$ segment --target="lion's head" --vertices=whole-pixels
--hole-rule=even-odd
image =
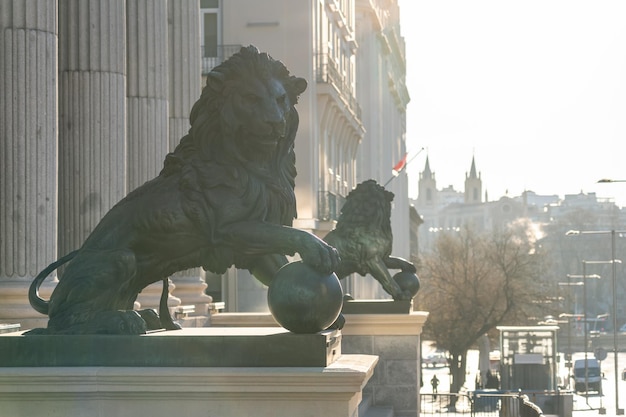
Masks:
[[[294,143],[299,121],[295,105],[300,94],[304,92],[307,86],[306,80],[290,75],[284,64],[259,51],[253,45],[243,48],[210,72],[200,98],[193,106],[190,116],[191,129],[174,151],[167,155],[161,174],[166,176],[176,173],[182,173],[184,188],[194,190],[211,188],[209,183],[234,181],[256,198],[270,201],[269,221],[290,225],[297,214],[294,191],[296,173]],[[267,192],[271,193],[271,197],[263,196]],[[189,200],[197,200],[191,194]]]
[[[360,227],[364,227],[379,230],[391,236],[391,227],[390,222],[391,206],[394,196],[392,192],[388,191],[374,180],[367,180],[357,185],[347,196],[347,197],[336,226],[336,230],[346,231],[353,230]]]
[[[264,164],[271,160],[276,164],[285,163],[284,157],[293,153],[293,143],[298,125],[298,115],[294,107],[300,94],[305,91],[307,84],[304,79],[292,76],[281,62],[273,59],[266,53],[261,53],[253,46],[243,47],[242,49],[210,72],[200,98],[193,107],[190,116],[191,129],[174,153],[176,157],[210,159],[219,158],[226,163],[246,163],[254,161]]]

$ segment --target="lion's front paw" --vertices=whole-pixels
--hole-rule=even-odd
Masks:
[[[408,290],[404,290],[396,296],[393,297],[393,299],[398,301],[405,300],[410,300],[413,298],[413,294],[409,291]]]
[[[341,261],[338,251],[333,247],[329,245],[322,240],[311,234],[312,239],[311,239],[304,245],[304,249],[299,252],[304,263],[310,266],[321,273],[328,274],[332,273],[338,269]]]

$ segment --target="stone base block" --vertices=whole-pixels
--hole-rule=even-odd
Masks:
[[[3,415],[16,417],[29,416],[67,417],[118,416],[132,416],[239,417],[244,416],[267,417],[317,416],[332,417],[357,417],[362,388],[370,378],[378,358],[370,355],[344,355],[328,367],[240,367],[236,368],[220,367],[172,367],[168,368],[150,367],[22,367],[0,368],[0,409]],[[159,355],[155,350],[149,354]]]
[[[350,300],[344,301],[342,312],[344,315],[353,314],[403,314],[407,315],[411,313],[413,309],[413,300],[390,300],[387,299],[383,300]]]
[[[341,331],[327,331],[314,334],[293,334],[282,328],[259,328],[185,328],[180,330],[154,332],[144,335],[127,336],[119,335],[26,335],[22,332],[0,334],[0,367],[93,366],[193,367],[261,367],[328,366],[341,355]]]
[[[371,405],[377,407],[392,407],[395,417],[419,417],[419,397],[421,374],[421,333],[428,316],[427,312],[414,311],[403,314],[367,314],[364,310],[356,314],[344,314],[346,322],[342,331],[342,354],[365,354],[379,356],[379,361],[373,376],[364,389],[364,393],[371,397]],[[274,322],[270,314],[251,313],[247,314],[235,313],[220,313],[212,317],[214,326],[267,326]],[[373,311],[378,311],[378,305],[374,305]],[[371,307],[375,303],[362,303]]]
[[[419,403],[419,398],[421,374],[421,343],[420,334],[428,316],[427,312],[412,312],[408,314],[345,314],[346,324],[343,330],[342,349],[344,353],[353,354],[369,354],[379,356],[379,361],[373,377],[364,389],[364,393],[371,396],[373,407],[392,406],[395,416],[410,417],[418,417],[420,408]]]

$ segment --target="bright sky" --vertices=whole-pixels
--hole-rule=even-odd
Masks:
[[[622,0],[400,0],[401,28],[407,47],[407,84],[411,98],[407,116],[407,136],[409,152],[417,152],[422,146],[426,149],[408,165],[410,198],[417,198],[417,181],[427,154],[439,188],[451,185],[460,192],[473,155],[490,200],[496,200],[507,193],[511,197],[520,195],[526,189],[540,194],[558,195],[594,192],[601,198],[613,198],[621,206],[626,206],[626,183],[596,184],[599,178],[626,180],[626,1]]]

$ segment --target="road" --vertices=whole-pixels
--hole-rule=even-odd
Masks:
[[[574,394],[574,417],[587,417],[600,415],[601,406],[605,409],[607,416],[616,416],[615,398],[614,357],[613,353],[609,352],[607,358],[601,362],[601,368],[603,375],[603,391],[602,395],[592,392],[587,395]],[[438,392],[443,393],[449,392],[451,378],[447,367],[428,368],[422,367],[422,374],[423,385],[420,392],[425,395],[433,392],[430,381],[435,374],[439,380]],[[469,350],[468,355],[468,362],[466,374],[466,382],[463,388],[464,391],[475,391],[475,378],[478,372],[478,350]],[[621,372],[626,366],[626,352],[619,352],[618,357],[618,387],[619,406],[622,410],[626,409],[626,381],[621,379]],[[430,344],[425,342],[423,346],[423,356],[430,352]],[[584,353],[578,352],[573,355],[573,360],[584,358]],[[560,376],[567,378],[567,368],[561,367]],[[593,352],[588,352],[588,357],[593,357]]]
[[[616,416],[615,396],[617,392],[619,399],[619,406],[623,411],[626,407],[626,381],[622,380],[621,375],[622,370],[626,367],[626,353],[622,352],[618,353],[618,382],[617,391],[615,390],[614,365],[614,356],[613,352],[609,352],[607,358],[601,362],[601,370],[603,374],[602,387],[603,385],[603,391],[602,395],[594,392],[588,394],[588,396],[575,394],[574,402],[575,416],[580,417],[592,416],[597,416],[601,407],[604,407],[608,416]],[[578,352],[573,355],[573,360],[580,359],[584,359],[584,353]],[[593,357],[593,352],[588,352],[588,357]]]

